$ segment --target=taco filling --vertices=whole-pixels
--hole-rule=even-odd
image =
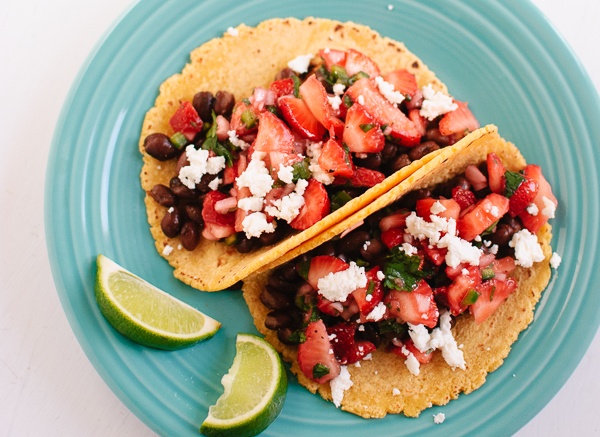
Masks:
[[[148,193],[157,203],[166,208],[160,222],[161,231],[169,238],[179,237],[182,247],[192,252],[202,239],[224,242],[243,254],[276,243],[294,232],[305,230],[397,171],[429,153],[455,143],[480,125],[466,105],[428,84],[418,88],[415,75],[406,69],[383,72],[373,60],[357,50],[322,49],[315,55],[300,56],[290,61],[267,87],[256,87],[251,96],[236,96],[226,91],[200,91],[189,101],[183,100],[168,121],[172,130],[148,134],[142,142],[145,152],[159,161],[177,161],[176,166],[167,166],[169,184],[155,184]],[[375,248],[381,241],[370,240]],[[336,300],[335,307],[344,305]]]
[[[377,351],[379,360],[383,353],[403,363],[411,374],[416,377],[435,359],[456,372],[480,372],[465,361],[461,344],[455,340],[452,328],[460,318],[473,319],[476,326],[482,325],[520,285],[514,273],[518,269],[535,269],[535,265],[549,259],[536,236],[554,214],[558,203],[539,166],[528,164],[520,171],[508,171],[499,157],[492,151],[480,165],[469,164],[463,173],[431,189],[413,190],[386,208],[376,212],[335,238],[268,273],[268,279],[258,298],[268,310],[263,326],[274,332],[281,343],[296,349],[296,361],[303,376],[318,384],[330,383],[332,401],[339,406],[346,390],[352,386],[347,366],[364,366]],[[407,388],[415,397],[420,383],[412,382],[414,388]],[[533,289],[526,294],[537,294]]]

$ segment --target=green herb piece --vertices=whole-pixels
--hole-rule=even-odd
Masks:
[[[367,133],[368,132],[375,127],[376,127],[376,124],[360,124],[359,126],[363,132]]]
[[[294,75],[292,75],[291,78],[293,81],[294,85],[294,89],[293,93],[296,98],[299,98],[300,96],[299,92],[299,88],[301,84],[300,78],[298,76]]]
[[[407,328],[405,324],[398,323],[395,319],[388,319],[382,321],[378,323],[378,326],[380,334],[384,334],[389,333],[399,336],[403,335],[406,332]]]
[[[506,171],[504,175],[505,177],[505,194],[509,199],[513,195],[520,185],[526,178],[520,173],[516,172]]]
[[[367,297],[369,295],[372,295],[375,289],[376,285],[375,281],[369,281],[368,286],[366,293]]]
[[[212,124],[207,132],[205,141],[202,144],[202,149],[207,150],[214,152],[218,156],[222,156],[226,159],[226,164],[231,167],[233,164],[233,155],[232,150],[225,145],[218,142],[216,134],[216,130],[217,126],[215,113],[213,111],[212,116]]]
[[[359,71],[359,72],[350,77],[350,78],[348,81],[348,86],[352,85],[353,84],[357,81],[362,78],[369,78],[370,76],[366,73],[362,71]]]
[[[304,343],[306,340],[306,336],[304,332],[300,330],[296,330],[289,336],[287,340],[291,343],[298,344]]]
[[[343,104],[347,107],[345,108],[350,108],[353,104],[353,102],[349,95],[345,94],[344,93],[344,97],[342,99]]]
[[[330,207],[332,212],[340,208],[350,201],[352,198],[347,192],[342,190],[338,192],[331,197],[330,203]]]
[[[330,371],[329,367],[323,364],[319,363],[316,363],[312,370],[313,379],[318,379],[330,373]]]
[[[495,277],[495,273],[492,267],[487,267],[481,270],[482,280],[487,280],[491,279]]]
[[[186,137],[180,132],[176,132],[169,139],[172,145],[177,149],[181,149],[188,144],[188,141]]]
[[[276,116],[279,117],[280,115],[278,108],[274,105],[267,105],[266,108],[267,110]]]
[[[472,289],[468,291],[466,295],[463,299],[462,304],[464,306],[468,306],[475,303],[478,299],[480,295],[476,290]]]
[[[292,165],[293,170],[292,173],[292,180],[295,184],[299,179],[309,179],[312,173],[309,169],[309,160],[308,158],[301,161],[297,162]]]
[[[382,285],[390,289],[412,291],[422,279],[428,276],[428,273],[419,269],[421,262],[421,258],[416,255],[411,256],[400,250],[400,246],[393,247],[391,252],[386,258],[383,268],[383,273],[386,275]]]
[[[223,241],[226,245],[231,246],[237,243],[238,240],[237,235],[236,233],[233,234],[225,238]]]
[[[253,111],[249,109],[245,109],[247,110],[244,110],[241,116],[241,120],[244,124],[246,128],[250,129],[254,127],[256,124],[257,119]]]
[[[307,281],[308,279],[308,274],[310,267],[310,263],[309,259],[304,261],[300,262],[296,265],[296,270],[297,272],[301,277],[302,278]]]

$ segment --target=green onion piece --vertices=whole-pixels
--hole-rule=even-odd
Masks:
[[[467,293],[462,302],[462,306],[467,306],[475,303],[478,299],[480,295],[476,290],[472,289],[467,292]]]
[[[375,124],[360,124],[359,126],[363,132],[367,133],[368,132],[376,126]]]
[[[245,127],[249,129],[254,127],[256,123],[257,120],[255,115],[253,111],[249,109],[245,110],[244,110],[241,116],[241,121],[244,123]]]
[[[237,235],[236,233],[233,234],[225,238],[223,241],[226,245],[231,246],[235,244],[236,244],[237,240],[238,240]]]
[[[487,280],[491,279],[495,277],[495,272],[492,267],[487,267],[481,270],[482,280]]]
[[[345,94],[342,100],[343,104],[347,107],[345,108],[350,108],[353,104],[353,102],[349,95]]]
[[[299,92],[299,88],[301,84],[300,78],[298,76],[294,75],[291,76],[291,77],[294,83],[294,92],[293,90],[294,97],[299,98],[300,96]]]
[[[357,81],[362,78],[369,78],[370,76],[366,73],[362,71],[359,71],[359,72],[350,77],[350,78],[348,81],[348,85],[351,85]]]
[[[188,144],[188,141],[186,137],[180,132],[176,132],[170,137],[170,141],[173,146],[177,149],[180,149],[184,147]]]
[[[292,180],[295,184],[299,179],[309,179],[312,173],[309,169],[309,160],[308,158],[298,162],[297,162],[292,165],[293,169],[292,174]]]

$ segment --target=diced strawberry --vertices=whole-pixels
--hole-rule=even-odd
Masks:
[[[223,180],[222,184],[225,185],[229,185],[234,183],[235,179],[238,175],[236,172],[235,161],[233,166],[228,166],[224,169],[223,174]]]
[[[445,198],[436,199],[430,197],[426,198],[418,199],[416,203],[416,214],[427,221],[431,221],[430,216],[434,213],[430,212],[434,204],[439,203],[445,208],[444,210],[433,215],[436,215],[448,219],[458,220],[461,209],[459,203],[453,199],[443,199]]]
[[[354,172],[352,176],[348,182],[355,187],[365,187],[369,188],[374,186],[382,182],[386,178],[384,174],[378,171],[362,167],[355,167]]]
[[[402,346],[398,346],[394,348],[393,352],[404,357],[409,357],[404,351],[405,349],[408,353],[412,353],[420,364],[427,364],[432,360],[433,356],[433,351],[427,352],[421,352],[414,344],[413,339],[407,338],[402,342]]]
[[[422,137],[426,134],[428,125],[429,125],[429,121],[424,117],[420,113],[420,109],[410,109],[408,113],[408,117],[414,124],[417,130]]]
[[[503,281],[496,278],[493,278],[478,285],[476,290],[479,295],[476,302],[470,305],[470,312],[472,313],[477,324],[479,324],[486,320],[491,314],[493,314],[502,303],[517,287],[517,281],[513,278],[508,278]]]
[[[348,147],[351,152],[358,153],[371,153],[380,152],[383,148],[385,144],[385,138],[378,123],[369,115],[361,105],[354,104],[347,110],[343,134],[343,141]]]
[[[305,202],[298,215],[290,222],[290,226],[297,230],[305,230],[316,223],[329,214],[330,210],[330,201],[326,190],[323,184],[311,178],[303,195]]]
[[[334,139],[328,139],[322,147],[322,152],[318,161],[320,167],[330,175],[336,177],[351,178],[354,174],[354,168],[350,152]]]
[[[385,81],[390,83],[394,85],[394,89],[399,92],[411,99],[416,93],[418,89],[418,85],[414,74],[405,69],[399,69],[388,73],[383,77]]]
[[[204,223],[204,227],[203,234],[207,239],[216,240],[226,237],[235,233],[236,212],[230,212],[223,214],[216,211],[215,206],[216,203],[229,197],[224,193],[217,191],[211,191],[205,195],[203,203],[202,216]]]
[[[490,263],[488,267],[493,269],[495,278],[502,280],[504,280],[516,267],[514,258],[509,256],[498,259],[495,259]]]
[[[503,215],[507,213],[509,208],[509,199],[501,195],[495,193],[491,193],[483,199],[478,202],[457,221],[457,227],[458,235],[469,242],[482,233],[500,219]]]
[[[447,299],[451,313],[456,316],[464,311],[468,306],[468,302],[465,302],[465,299],[469,293],[481,284],[481,273],[478,267],[471,266],[461,268],[461,274],[455,277],[452,283],[447,288]],[[462,272],[465,268],[467,272]]]
[[[230,121],[230,129],[235,130],[238,137],[241,137],[247,135],[256,131],[258,127],[258,120],[259,112],[250,104],[243,100],[236,103],[233,109]]]
[[[320,255],[314,257],[311,259],[308,274],[307,281],[314,289],[318,289],[318,280],[330,273],[336,273],[348,269],[350,265],[339,258],[327,255]]]
[[[306,340],[298,345],[298,363],[301,370],[306,377],[320,384],[324,383],[333,379],[339,375],[340,371],[340,366],[335,357],[328,335],[325,324],[322,320],[309,322],[305,332]]]
[[[405,242],[405,233],[403,228],[389,228],[381,233],[380,238],[384,245],[389,249],[400,245]]]
[[[317,294],[317,302],[316,306],[321,313],[334,317],[339,317],[343,313],[344,309],[344,305],[340,302],[333,302],[329,300],[320,294]]]
[[[273,81],[269,86],[269,89],[275,92],[277,98],[287,95],[293,95],[295,86],[294,80],[289,77],[282,79]]]
[[[416,288],[411,291],[404,291],[394,290],[390,291],[384,300],[389,309],[390,315],[412,324],[422,324],[431,328],[435,327],[437,324],[439,313],[436,303],[434,299],[433,291],[427,282],[423,280],[419,282]]]
[[[513,217],[515,217],[526,209],[527,207],[535,198],[539,189],[538,183],[531,179],[526,178],[519,185],[513,194],[509,199],[509,214]]]
[[[467,103],[454,100],[454,103],[456,103],[458,107],[454,110],[443,115],[439,122],[439,130],[442,135],[465,134],[473,131],[479,128],[480,124],[468,107]]]
[[[346,58],[346,52],[341,50],[331,49],[321,49],[318,54],[324,59],[326,70],[331,70],[332,65],[337,65],[345,68]]]
[[[440,248],[427,244],[423,244],[422,249],[423,247],[423,253],[425,254],[426,258],[430,260],[433,264],[437,266],[441,266],[445,262],[445,258],[448,251],[448,248]]]
[[[352,364],[361,360],[367,355],[376,349],[375,345],[368,341],[356,341],[355,336],[357,325],[348,323],[340,323],[327,328],[331,344],[333,348],[334,354],[340,365]]]
[[[499,157],[493,152],[488,154],[486,162],[487,163],[488,179],[488,183],[491,191],[498,194],[504,194],[504,189],[505,182],[504,175],[506,170],[504,165]]]
[[[356,50],[352,49],[347,49],[346,55],[345,68],[348,76],[352,76],[359,72],[363,72],[373,78],[380,75],[380,71],[378,66],[372,59],[360,52]]]
[[[387,216],[383,218],[379,221],[379,227],[382,232],[392,228],[404,228],[406,225],[406,219],[411,213],[408,211],[401,211]]]
[[[329,132],[331,136],[341,138],[343,135],[343,129],[344,125],[342,121],[336,117],[335,112],[332,107],[327,98],[327,92],[322,84],[313,74],[307,78],[303,84],[299,88],[300,95],[314,116]]]
[[[469,183],[475,191],[480,191],[488,186],[488,182],[487,178],[478,167],[477,165],[471,164],[465,168],[465,177]]]
[[[541,167],[533,164],[529,164],[524,168],[523,173],[525,177],[533,180],[538,183],[538,192],[532,203],[536,205],[538,209],[537,215],[532,215],[525,210],[519,216],[525,227],[531,232],[535,234],[547,222],[550,217],[543,212],[547,207],[546,202],[551,202],[556,207],[558,202],[552,191],[552,188],[542,173]],[[545,197],[548,201],[543,201]]]
[[[452,189],[452,197],[460,206],[461,210],[464,210],[471,206],[475,204],[477,200],[475,194],[471,190],[465,189],[459,186],[457,186]]]
[[[366,272],[366,276],[368,281],[366,287],[355,289],[352,294],[357,304],[362,317],[368,315],[382,300],[384,293],[381,282],[377,276],[377,274],[381,269],[377,266]]]
[[[267,156],[264,160],[272,175],[275,177],[281,166],[291,165],[301,159],[296,152],[295,145],[295,137],[285,123],[271,112],[265,111],[260,114],[258,119],[259,125],[256,139],[252,146],[254,151],[267,152]]]
[[[315,141],[320,140],[324,135],[326,130],[322,124],[317,120],[303,100],[290,95],[285,95],[277,99],[279,109],[283,117],[292,128],[299,133],[301,137]]]
[[[381,95],[375,82],[373,79],[361,78],[348,88],[347,93],[355,103],[365,100],[363,105],[366,111],[377,123],[390,129],[391,136],[398,139],[404,146],[411,147],[419,144],[422,136],[420,132],[412,121],[398,108]]]
[[[192,141],[197,133],[201,131],[204,123],[190,101],[183,101],[169,121],[170,124],[174,131],[182,133],[189,141]]]

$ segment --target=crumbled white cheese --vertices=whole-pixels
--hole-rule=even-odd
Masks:
[[[437,215],[445,211],[446,211],[447,208],[438,200],[439,201],[434,202],[430,209],[430,213],[432,214]]]
[[[337,83],[333,85],[333,91],[336,96],[340,96],[344,93],[345,89],[345,85],[341,83]]]
[[[544,254],[536,236],[526,229],[522,229],[514,234],[509,243],[510,247],[514,248],[515,256],[515,264],[528,268],[532,266],[536,262],[542,261],[544,258]]]
[[[420,373],[420,363],[414,355],[414,354],[410,352],[403,345],[402,350],[402,351],[406,356],[405,364],[410,372],[417,377]]]
[[[382,76],[378,76],[374,79],[377,85],[380,93],[391,103],[395,105],[401,104],[405,97],[401,92],[395,90],[394,85],[384,80]]]
[[[362,288],[366,287],[368,281],[366,276],[364,267],[359,267],[356,263],[352,261],[347,269],[339,272],[331,272],[317,281],[318,293],[331,301],[336,301],[343,302],[347,299],[348,295],[358,288]]]
[[[401,250],[405,252],[408,256],[411,256],[417,253],[418,251],[418,249],[414,246],[409,243],[406,243],[406,242],[401,245]]]
[[[237,207],[245,211],[251,211],[255,212],[260,211],[263,209],[264,202],[264,198],[255,196],[252,196],[240,199],[239,199],[237,203]]]
[[[481,236],[479,235],[477,235],[474,239],[474,241],[479,242],[483,241],[482,240]]]
[[[225,168],[226,165],[224,156],[210,156],[209,151],[202,149],[197,150],[193,145],[187,146],[185,151],[189,164],[181,168],[178,176],[183,185],[191,189],[194,189],[196,184],[200,182],[202,178],[205,174],[210,174],[215,175]]]
[[[401,394],[400,390],[399,389],[394,387],[392,390],[392,394],[393,396],[397,396]]]
[[[272,201],[272,204],[266,207],[265,210],[270,216],[282,219],[289,223],[297,217],[301,209],[306,204],[303,195],[308,185],[307,181],[303,179],[299,179],[295,187],[294,191],[279,199]]]
[[[310,158],[309,170],[310,170],[314,179],[326,185],[332,184],[335,178],[328,173],[320,166],[318,162],[322,152],[322,142],[312,142],[308,144],[306,152],[308,157]]]
[[[548,198],[546,196],[542,196],[542,200],[544,205],[544,207],[541,212],[544,215],[549,218],[553,218],[555,217],[556,205]]]
[[[236,178],[236,182],[239,188],[248,187],[253,196],[264,197],[271,189],[274,182],[266,166],[265,162],[261,159],[263,155],[256,152],[252,156],[252,158],[244,172]]]
[[[537,216],[539,210],[536,204],[535,203],[531,203],[531,204],[527,206],[526,210],[529,214],[533,216]]]
[[[388,4],[387,8],[390,12],[391,11],[394,9],[394,5],[390,4]]]
[[[422,352],[426,352],[430,348],[429,344],[431,337],[429,332],[425,326],[421,324],[414,325],[408,322],[409,330],[409,335],[417,349]]]
[[[424,99],[420,111],[420,115],[431,121],[440,115],[456,110],[458,106],[453,101],[451,97],[439,91],[435,91],[432,86],[429,84],[422,88],[422,91]]]
[[[215,190],[217,190],[222,181],[222,179],[217,177],[211,181],[208,185],[209,188],[214,191]]]
[[[553,269],[557,269],[560,265],[562,261],[562,259],[558,253],[554,252],[551,257],[550,260],[550,264]]]
[[[327,96],[328,101],[332,108],[333,109],[337,111],[342,103],[342,100],[340,96],[338,95],[334,95],[336,96]]]
[[[351,379],[351,376],[346,366],[341,366],[340,370],[340,374],[335,378],[330,381],[331,393],[332,393],[333,403],[338,407],[340,406],[344,396],[344,392],[352,387],[353,383]]]
[[[247,238],[258,237],[264,233],[273,233],[275,230],[275,221],[269,223],[265,214],[261,212],[253,212],[245,217],[242,222],[242,228],[245,233]]]
[[[379,302],[379,303],[366,317],[367,320],[373,321],[377,321],[381,320],[384,316],[386,312],[387,308],[385,304],[383,302]],[[368,297],[371,296],[372,298],[372,295],[368,295]]]
[[[234,28],[230,26],[230,27],[227,28],[227,34],[232,35],[230,36],[236,37],[240,34],[239,33],[238,29]]]
[[[358,325],[358,331],[363,332],[365,331],[365,329],[364,325]]]
[[[234,130],[231,130],[227,131],[228,138],[231,144],[236,147],[240,148],[242,150],[247,150],[250,145],[246,142],[242,140],[237,136],[237,132]]]
[[[314,56],[313,54],[308,54],[304,55],[300,55],[293,59],[288,62],[287,66],[295,72],[299,74],[302,74],[307,72],[311,61]]]
[[[367,250],[371,243],[371,242],[372,241],[368,240],[363,244],[362,248],[365,252]]]
[[[438,413],[433,416],[433,420],[435,424],[441,424],[445,421],[446,417],[444,413]]]
[[[282,164],[280,164],[280,167],[277,173],[278,178],[283,182],[287,184],[289,184],[293,183],[293,173],[294,169],[293,166],[285,166]]]
[[[378,270],[376,274],[377,279],[381,281],[383,281],[385,278],[386,277],[382,270]]]
[[[174,248],[170,245],[166,245],[163,250],[162,253],[164,256],[168,256],[173,252]]]

